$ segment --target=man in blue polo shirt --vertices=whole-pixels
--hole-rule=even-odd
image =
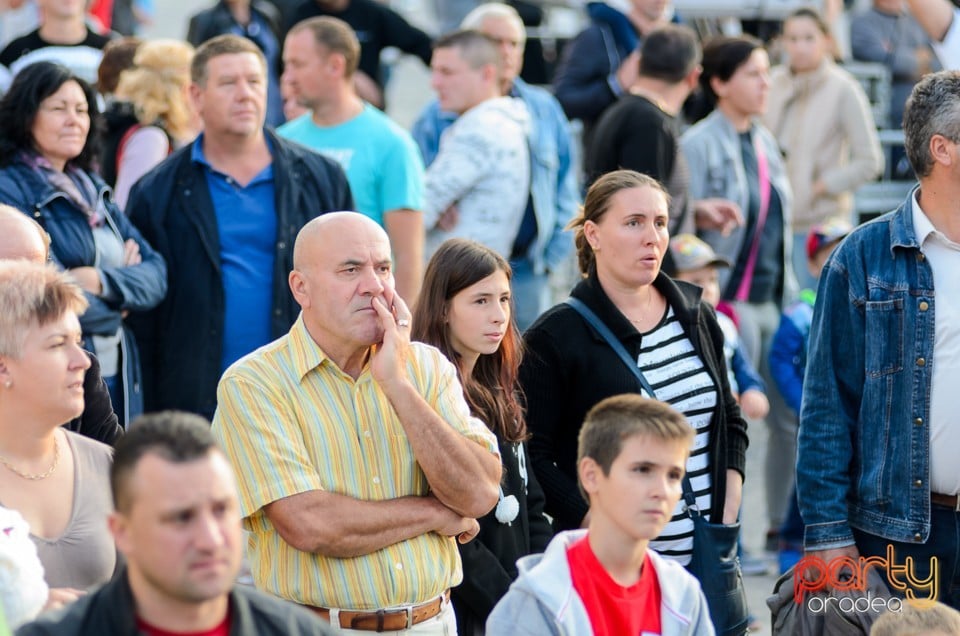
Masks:
[[[198,47],[192,66],[191,97],[204,124],[204,133],[141,179],[132,190],[127,207],[134,222],[172,265],[168,270],[169,293],[163,303],[147,314],[134,317],[133,326],[141,350],[146,410],[180,409],[212,418],[216,405],[216,385],[224,370],[237,359],[287,332],[300,311],[287,286],[295,235],[308,220],[326,212],[354,208],[345,173],[335,162],[282,139],[264,127],[267,79],[264,56],[255,44],[239,36],[223,34]]]

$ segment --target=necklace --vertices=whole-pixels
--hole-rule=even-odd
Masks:
[[[36,474],[24,472],[17,468],[4,457],[0,455],[0,462],[8,469],[20,477],[28,480],[35,481],[43,480],[51,475],[57,469],[60,459],[60,447],[58,442],[55,437],[55,443],[54,456],[52,464],[47,470],[42,473]]]
[[[633,325],[643,325],[649,320],[650,316],[649,311],[653,305],[654,297],[652,290],[648,296],[647,300],[642,309],[641,314],[641,318],[635,319],[631,318],[621,311]]]

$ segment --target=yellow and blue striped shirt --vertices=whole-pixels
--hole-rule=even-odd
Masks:
[[[244,525],[251,533],[248,548],[256,587],[288,600],[315,606],[355,609],[377,609],[423,602],[460,583],[463,576],[455,539],[430,532],[356,558],[337,558],[302,552],[284,542],[261,508],[279,499],[312,490],[322,490],[372,502],[428,494],[429,487],[394,409],[366,367],[355,381],[328,358],[310,336],[301,316],[288,334],[236,362],[224,375],[218,387],[218,407],[213,425],[214,434],[232,462],[237,474]],[[468,438],[498,454],[496,438],[483,423],[471,416],[453,366],[437,349],[411,342],[407,373],[417,390],[445,421]]]

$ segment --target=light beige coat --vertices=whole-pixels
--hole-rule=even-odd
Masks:
[[[852,220],[854,189],[879,175],[883,167],[883,156],[873,117],[863,90],[853,77],[830,60],[826,60],[818,69],[796,75],[783,65],[773,69],[765,124],[776,138],[784,157],[788,176],[794,195],[793,218],[793,233],[806,233],[813,224],[836,217]],[[819,179],[825,184],[826,194],[814,197],[813,186]]]

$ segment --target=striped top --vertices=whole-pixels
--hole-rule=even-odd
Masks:
[[[712,415],[718,400],[718,389],[670,307],[664,319],[651,331],[644,334],[637,364],[655,392],[657,399],[670,404],[686,416],[696,435],[686,467],[699,509],[708,517],[712,502],[709,448]],[[650,543],[650,547],[662,555],[686,566],[690,561],[693,548],[693,523],[685,511],[685,504],[681,496],[671,520],[658,538]]]
[[[218,387],[218,407],[213,424],[214,434],[236,469],[245,528],[251,532],[248,547],[255,586],[282,598],[309,605],[351,609],[378,609],[425,602],[461,582],[461,564],[455,539],[430,532],[358,558],[335,558],[300,551],[284,542],[261,508],[275,500],[312,490],[323,490],[364,500],[377,501],[428,494],[429,488],[397,415],[366,367],[355,381],[328,358],[308,334],[301,315],[288,334],[239,360],[226,371]],[[410,343],[407,372],[416,389],[447,423],[494,453],[498,453],[496,438],[482,422],[471,417],[453,366],[438,350],[420,343]]]

